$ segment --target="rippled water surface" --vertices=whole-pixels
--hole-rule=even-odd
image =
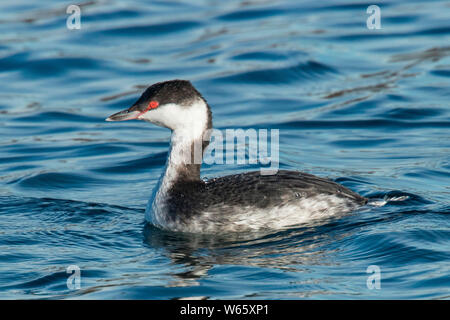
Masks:
[[[276,299],[450,298],[450,156],[450,3],[446,1],[377,1],[381,9],[381,30],[370,30],[366,28],[367,6],[376,3],[361,1],[272,1],[256,0],[206,1],[82,1],[81,30],[66,29],[68,1],[18,1],[0,3],[0,299],[81,298],[167,299],[192,297],[213,299],[236,298]],[[371,204],[352,214],[315,225],[305,225],[283,231],[249,234],[202,236],[165,232],[144,223],[144,207],[162,170],[167,155],[169,131],[142,122],[104,123],[105,116],[130,106],[148,84],[175,78],[190,79],[212,106],[215,128],[264,128],[280,130],[280,167],[329,177],[369,198]],[[205,165],[201,175],[211,177],[254,169],[248,165]],[[66,285],[68,265],[77,265],[81,270],[81,290],[70,290]],[[370,264],[381,269],[381,288],[370,290],[366,284]]]

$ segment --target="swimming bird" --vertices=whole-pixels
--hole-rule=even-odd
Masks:
[[[286,170],[278,170],[274,175],[265,175],[258,171],[229,175],[203,181],[200,176],[201,159],[209,141],[208,133],[212,128],[212,115],[210,107],[199,91],[188,80],[171,80],[150,85],[131,107],[107,117],[106,121],[143,120],[172,130],[170,148],[164,171],[148,203],[146,210],[146,220],[157,227],[168,230],[197,233],[234,232],[268,229],[279,229],[349,212],[367,203],[367,199],[343,186],[328,179],[301,172]],[[197,146],[201,146],[200,161],[195,161]]]

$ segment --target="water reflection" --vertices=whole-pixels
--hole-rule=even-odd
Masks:
[[[335,220],[323,225],[311,225],[280,231],[266,231],[247,233],[233,233],[209,235],[180,233],[164,231],[154,227],[147,223],[143,230],[144,244],[153,249],[159,250],[165,256],[169,258],[174,265],[181,266],[186,270],[171,275],[175,277],[169,286],[185,286],[198,284],[197,280],[208,276],[208,272],[216,265],[228,265],[250,267],[269,268],[292,272],[307,272],[311,266],[323,266],[335,264],[332,256],[339,250],[330,246],[333,242],[353,235],[351,230],[336,234],[336,225],[339,223]]]

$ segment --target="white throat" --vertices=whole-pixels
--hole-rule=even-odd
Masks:
[[[187,107],[175,104],[167,104],[144,115],[145,120],[170,128],[172,131],[170,146],[164,177],[165,185],[176,180],[184,167],[195,164],[201,165],[203,152],[202,147],[202,143],[204,139],[209,139],[208,125],[211,125],[210,112],[206,103],[203,99],[199,99]]]

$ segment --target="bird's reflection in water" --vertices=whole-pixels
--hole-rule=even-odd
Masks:
[[[308,272],[309,267],[313,265],[331,265],[336,263],[333,259],[334,254],[338,249],[331,245],[335,241],[349,235],[350,231],[346,227],[342,229],[340,223],[330,221],[326,224],[310,225],[278,231],[266,231],[243,233],[211,234],[212,235],[179,233],[161,230],[149,224],[144,226],[144,243],[154,249],[162,249],[164,255],[168,257],[174,265],[182,266],[185,271],[171,274],[174,279],[169,286],[192,286],[199,285],[197,281],[207,276],[210,269],[217,265],[229,265],[252,266],[298,272]],[[340,232],[336,232],[336,228],[341,228]]]

